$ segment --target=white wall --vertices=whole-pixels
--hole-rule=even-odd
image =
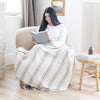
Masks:
[[[97,54],[98,50],[98,46],[99,32],[100,18],[100,3],[92,2],[84,2],[83,5],[83,17],[82,21],[83,19],[82,32],[82,45],[81,49],[82,47],[82,52],[87,52],[90,46],[93,46],[94,50],[94,52],[96,52]]]
[[[98,54],[98,44],[99,40],[97,39],[99,39],[100,27],[100,0],[99,3],[94,3],[94,7],[93,16],[93,34],[92,39],[93,37],[92,44],[94,48],[96,53],[97,52]]]
[[[35,4],[36,10],[36,19],[37,25],[40,25],[42,19],[43,13],[45,9],[46,8],[50,6],[51,6],[51,0],[41,0],[43,1],[39,0],[36,0],[35,2],[36,6]]]
[[[93,18],[93,4],[90,4],[86,2],[84,2],[83,5],[83,14],[82,21],[83,19],[82,28],[82,45],[81,46],[82,52],[87,52],[90,46],[92,46],[92,42],[93,36],[92,38],[93,32],[93,20],[92,22]]]

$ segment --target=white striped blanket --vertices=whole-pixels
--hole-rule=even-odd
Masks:
[[[71,80],[72,74],[73,64],[74,58],[74,54],[73,50],[71,46],[65,45],[61,47],[57,48],[55,48],[52,46],[43,45],[39,44],[39,45],[32,46],[34,47],[29,51],[25,51],[24,49],[20,48],[17,49],[16,57],[15,68],[16,78],[23,81],[23,82],[41,90],[45,90],[56,91],[66,90]],[[27,53],[22,53],[25,52]]]

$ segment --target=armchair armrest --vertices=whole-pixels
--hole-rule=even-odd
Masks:
[[[33,46],[32,38],[30,34],[29,35],[30,31],[32,31],[37,32],[38,28],[38,26],[34,26],[32,27],[26,27],[18,29],[15,34],[16,34],[16,48],[20,47],[24,47],[26,50],[30,50]]]

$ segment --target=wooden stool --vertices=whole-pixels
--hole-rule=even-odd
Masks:
[[[80,80],[80,84],[79,88],[81,91],[83,77],[83,72],[88,72],[86,73],[92,74],[96,76],[96,81],[97,91],[99,91],[99,68],[100,60],[88,61],[86,61],[78,59],[77,60],[82,63],[82,66]],[[96,74],[86,71],[84,71],[84,65],[87,64],[95,64],[96,72]]]

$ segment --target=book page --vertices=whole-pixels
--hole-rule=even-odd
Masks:
[[[45,32],[37,34],[39,39],[40,44],[48,44],[48,40],[49,38],[47,32],[45,30]]]
[[[48,44],[48,41],[49,37],[47,32],[46,31],[42,31],[37,33],[33,32],[30,32],[35,41],[35,44]]]
[[[40,44],[39,39],[36,33],[32,32],[30,32],[32,36],[35,41],[35,44],[39,44],[39,42]]]

